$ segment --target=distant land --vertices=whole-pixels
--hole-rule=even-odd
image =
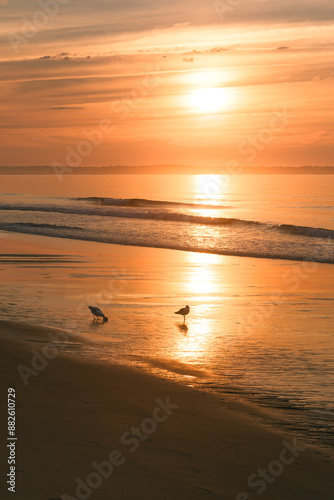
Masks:
[[[285,174],[292,175],[334,175],[334,166],[311,166],[289,167],[264,167],[260,166],[256,167],[232,167],[228,166],[214,167],[178,165],[157,165],[155,166],[112,166],[90,167],[77,167],[59,166],[55,167],[45,166],[29,166],[24,167],[16,166],[0,166],[0,175],[102,175],[164,175],[168,174],[173,175],[199,175],[203,174],[228,175],[234,174],[243,175],[265,175],[272,174],[281,175]]]

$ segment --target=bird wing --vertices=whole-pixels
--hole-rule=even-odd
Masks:
[[[181,315],[185,314],[186,310],[186,308],[182,308],[178,311],[174,313],[177,314],[181,314]]]
[[[98,317],[99,316],[104,317],[104,313],[97,307],[94,307],[95,313]]]
[[[89,306],[89,308],[91,311],[93,315],[97,316],[101,316],[103,317],[104,315],[101,310],[97,307],[93,306]]]

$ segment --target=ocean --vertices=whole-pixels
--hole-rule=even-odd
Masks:
[[[69,176],[58,179],[54,176],[1,176],[0,221],[2,230],[100,242],[214,253],[224,255],[246,256],[279,259],[314,261],[334,263],[334,232],[332,176],[280,176],[227,176],[207,175],[185,176]]]
[[[79,349],[75,343],[61,347],[75,355],[83,355],[133,365],[221,395],[238,396],[267,410],[279,411],[276,426],[283,425],[312,442],[333,446],[334,407],[333,274],[334,253],[333,176],[313,175],[253,175],[245,176],[189,175],[91,176],[0,176],[0,231],[46,236],[50,242],[76,240],[86,245],[93,242],[121,245],[124,255],[108,259],[102,250],[96,258],[49,255],[41,262],[40,256],[32,255],[16,259],[2,254],[1,271],[7,273],[0,292],[2,319],[18,320],[70,329],[71,325],[92,342]],[[87,306],[79,307],[89,301],[110,312],[110,321],[98,330],[87,322]],[[190,302],[191,310],[185,330],[173,311]],[[139,247],[165,248],[149,261]],[[119,272],[119,288],[107,286]],[[178,259],[169,250],[182,250]]]

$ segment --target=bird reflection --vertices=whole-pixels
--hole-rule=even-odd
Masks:
[[[188,326],[185,324],[177,324],[178,329],[185,334],[186,333],[188,332]]]

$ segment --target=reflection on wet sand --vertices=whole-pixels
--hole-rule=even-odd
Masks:
[[[59,247],[59,262],[26,263],[26,254],[41,255],[56,254],[50,247],[51,239],[34,236],[34,247],[27,235],[11,236],[6,239],[19,241],[22,262],[2,263],[2,274],[6,276],[6,286],[0,289],[1,313],[7,319],[16,321],[19,309],[21,322],[44,324],[76,331],[82,347],[75,354],[114,363],[123,363],[139,366],[151,372],[219,392],[249,393],[253,401],[281,407],[289,400],[289,407],[328,410],[333,400],[332,367],[331,316],[332,286],[330,268],[325,265],[318,266],[317,271],[301,282],[300,290],[292,290],[291,281],[283,278],[299,276],[301,268],[299,263],[253,259],[244,259],[199,253],[105,245],[87,242],[76,243],[56,240]],[[309,434],[317,423],[312,415],[295,412],[289,419]],[[97,304],[109,317],[109,323],[91,324],[88,304]],[[174,312],[183,304],[190,304],[190,313],[182,325],[182,317],[176,318]],[[319,383],[321,373],[326,372],[328,386],[325,396],[323,382]],[[36,320],[36,298],[39,305],[39,316]],[[3,253],[8,255],[12,250],[6,247]],[[316,342],[313,331],[317,331]]]
[[[185,324],[178,324],[175,326],[177,326],[179,330],[185,334],[188,332],[188,326]]]

